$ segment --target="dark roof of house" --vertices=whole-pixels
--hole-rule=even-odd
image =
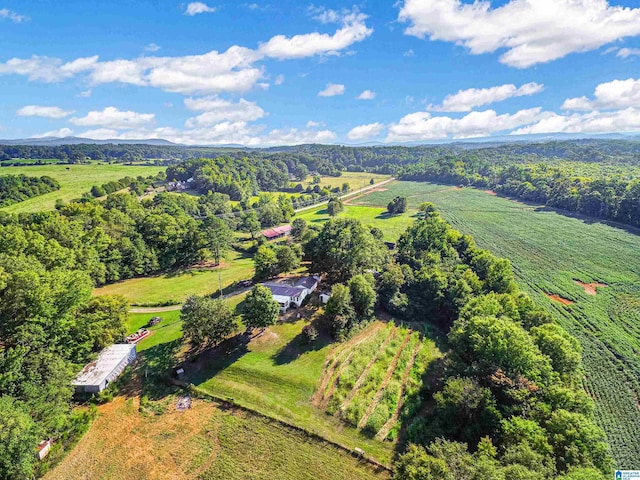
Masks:
[[[289,224],[281,226],[272,228],[273,229],[267,229],[262,231],[261,233],[268,239],[273,238],[284,235],[290,232],[292,228]]]
[[[300,286],[296,286],[294,287],[286,285],[276,284],[262,284],[270,289],[273,295],[283,296],[290,297],[295,297],[299,296],[302,291],[304,287]]]
[[[314,276],[304,276],[306,277],[302,277],[297,281],[295,285],[297,286],[301,286],[307,288],[311,288],[316,285],[317,285],[319,281],[318,279],[313,277]]]

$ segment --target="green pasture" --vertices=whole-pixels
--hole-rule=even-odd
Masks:
[[[54,209],[56,200],[68,201],[80,197],[84,193],[89,192],[92,186],[101,184],[128,176],[133,177],[154,175],[167,167],[158,166],[120,165],[99,164],[92,164],[74,165],[56,164],[44,165],[0,167],[0,175],[14,175],[23,174],[29,176],[38,177],[46,175],[56,179],[60,184],[60,190],[35,197],[19,203],[1,209],[11,213],[24,213]]]
[[[231,249],[222,266],[214,269],[182,269],[153,276],[134,278],[101,287],[94,290],[94,295],[118,294],[127,298],[131,305],[144,306],[151,306],[163,304],[181,304],[189,295],[209,295],[219,291],[221,279],[223,291],[233,283],[241,280],[253,278],[254,270],[252,258]]]

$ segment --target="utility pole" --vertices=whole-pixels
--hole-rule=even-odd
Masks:
[[[221,274],[219,270],[218,272],[219,282],[220,298],[222,298],[222,289]]]

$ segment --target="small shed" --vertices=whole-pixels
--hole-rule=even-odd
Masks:
[[[284,237],[290,235],[292,229],[291,225],[287,224],[287,225],[280,226],[265,230],[261,232],[264,237],[268,240],[272,240]]]
[[[43,460],[49,453],[51,448],[52,443],[52,439],[48,439],[41,442],[37,447],[37,451],[36,455],[39,460]]]
[[[136,357],[136,348],[135,344],[114,344],[101,351],[97,360],[86,365],[72,383],[74,385],[76,393],[98,393],[102,391],[121,374],[125,367],[131,363]]]
[[[321,292],[319,296],[320,302],[323,304],[327,304],[328,301],[331,296],[332,295],[328,292]]]

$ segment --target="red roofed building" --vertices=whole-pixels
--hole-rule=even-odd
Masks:
[[[267,240],[272,240],[284,237],[290,235],[292,228],[290,224],[285,225],[264,230],[261,232]]]

